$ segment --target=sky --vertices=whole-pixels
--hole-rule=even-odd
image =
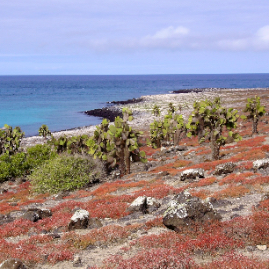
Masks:
[[[263,0],[158,0],[23,0],[0,0],[0,75],[104,75],[131,74],[201,74],[244,73],[269,73],[269,0]]]

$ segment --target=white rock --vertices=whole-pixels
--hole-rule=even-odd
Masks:
[[[253,168],[256,169],[265,168],[269,167],[269,158],[265,159],[259,160],[257,160],[253,162]]]
[[[85,210],[81,209],[80,209],[78,210],[77,210],[71,218],[72,221],[77,222],[79,220],[88,219],[89,217],[89,212]]]
[[[260,251],[264,251],[268,248],[267,247],[266,245],[257,245],[257,247],[256,245],[257,249],[262,250]]]

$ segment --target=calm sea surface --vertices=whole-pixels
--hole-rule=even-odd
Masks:
[[[173,90],[199,88],[246,88],[269,87],[269,74],[229,74],[225,75],[136,75],[114,76],[15,76],[0,76],[0,127],[2,127],[5,123],[14,127],[19,125],[27,135],[25,136],[37,135],[39,126],[46,123],[51,131],[56,131],[78,127],[99,124],[101,119],[84,115],[82,111],[89,110],[106,106],[106,102],[124,100],[138,97],[145,95],[168,93]]]

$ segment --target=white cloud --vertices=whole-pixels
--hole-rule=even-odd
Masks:
[[[181,26],[176,27],[170,26],[169,27],[162,29],[156,32],[153,36],[148,36],[155,39],[164,39],[175,38],[179,38],[188,34],[189,33],[189,29],[185,27]]]
[[[267,25],[261,28],[257,31],[257,35],[258,39],[265,42],[269,42],[269,25]]]

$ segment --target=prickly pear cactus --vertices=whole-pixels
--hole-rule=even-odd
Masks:
[[[88,153],[92,155],[96,158],[100,159],[106,163],[107,168],[111,168],[116,166],[118,163],[121,175],[126,175],[124,174],[130,173],[130,163],[131,153],[139,154],[140,158],[140,161],[146,161],[144,152],[139,151],[138,137],[143,133],[133,130],[132,127],[126,122],[132,120],[131,112],[124,109],[123,111],[124,119],[120,117],[116,117],[114,123],[109,125],[109,121],[105,120],[104,119],[100,127],[99,125],[93,135],[87,142],[89,149]]]
[[[189,131],[187,135],[189,137],[196,135],[200,136],[199,142],[204,142],[208,136],[210,139],[212,154],[212,159],[215,160],[219,159],[219,151],[221,146],[225,145],[227,137],[222,136],[223,127],[225,127],[229,130],[228,135],[238,141],[242,139],[239,134],[231,131],[232,129],[236,128],[238,117],[239,119],[238,111],[231,108],[228,109],[221,106],[220,99],[216,97],[214,101],[206,100],[194,103],[194,110],[190,116],[188,123],[186,126]],[[200,133],[201,129],[204,132]]]
[[[173,143],[175,145],[179,144],[180,136],[184,131],[185,133],[185,126],[183,116],[181,115],[169,113],[169,114],[165,115],[163,120],[154,120],[154,122],[150,124],[150,141],[147,143],[150,145],[154,148],[160,148],[163,142],[169,143]]]
[[[0,148],[1,154],[6,153],[9,155],[12,155],[18,151],[21,143],[21,141],[24,136],[24,131],[23,133],[20,127],[15,127],[14,129],[10,126],[6,124],[5,123],[4,128],[3,127],[0,131]]]
[[[252,135],[256,133],[257,135],[258,131],[258,123],[260,118],[266,113],[265,108],[264,106],[261,106],[260,101],[260,97],[258,96],[253,97],[255,98],[248,98],[247,101],[246,108],[245,106],[244,112],[246,112],[249,114],[246,116],[242,116],[243,119],[250,119],[252,122]]]
[[[39,129],[38,131],[39,135],[45,138],[46,140],[47,136],[49,136],[51,135],[51,131],[49,129],[47,125],[43,124]]]

